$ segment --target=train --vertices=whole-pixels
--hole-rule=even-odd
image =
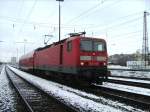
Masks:
[[[91,37],[87,37],[85,36],[85,32],[82,32],[78,33],[70,33],[70,36],[58,42],[53,43],[44,47],[39,48],[27,54],[22,56],[19,60],[19,67],[21,70],[28,71],[33,71],[31,72],[39,71],[43,73],[47,73],[51,74],[51,77],[56,77],[56,76],[60,77],[64,77],[72,81],[76,79],[77,80],[83,80],[87,82],[87,83],[91,83],[105,80],[110,74],[110,73],[107,68],[108,55],[107,52],[107,45],[105,40],[103,39]]]

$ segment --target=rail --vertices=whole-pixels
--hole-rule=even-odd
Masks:
[[[108,68],[108,70],[112,70],[125,71],[137,71],[146,72],[150,72],[150,69],[130,69],[118,68]]]
[[[10,73],[10,71],[6,70],[6,73],[9,79],[15,88],[21,98],[25,104],[26,108],[29,112],[35,112],[33,110],[27,101],[22,94],[18,86],[13,80],[11,76],[9,75]],[[7,69],[6,67],[5,69]],[[11,74],[12,74],[12,73],[11,72]]]
[[[122,100],[133,103],[134,104],[142,106],[141,108],[144,108],[145,111],[145,109],[148,110],[150,109],[150,96],[148,96],[140,94],[129,92],[121,90],[110,88],[112,87],[105,87],[102,85],[94,85],[96,84],[92,85],[93,87],[99,89],[99,91],[106,95],[108,95],[112,97],[112,98],[116,98],[117,99]]]
[[[20,77],[15,74],[17,73],[15,73],[7,67],[6,68],[6,72],[9,78],[17,91],[23,100],[23,101],[25,104],[29,112],[52,112],[56,111],[67,112],[75,112],[75,110],[74,110],[70,107],[69,107],[61,102],[54,98],[53,98],[45,93],[34,86],[27,82],[23,79]]]
[[[127,85],[132,86],[141,87],[150,89],[150,81],[143,80],[137,79],[131,79],[127,78],[129,79],[125,78],[113,77],[109,77],[107,81],[108,82],[119,84]]]

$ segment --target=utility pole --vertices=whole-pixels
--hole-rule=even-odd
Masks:
[[[17,54],[17,58],[16,56],[17,59],[16,58],[17,61],[18,63],[18,47],[16,50]]]
[[[61,7],[60,2],[63,2],[65,0],[57,0],[55,1],[59,1],[59,42],[61,38]]]
[[[25,38],[23,42],[14,42],[17,43],[24,44],[24,56],[25,54],[26,48],[26,44],[29,43],[34,44],[31,42],[27,42],[27,40]]]
[[[147,63],[145,62],[148,62],[149,58],[148,60],[149,56],[149,50],[148,41],[148,37],[147,24],[147,15],[149,15],[149,13],[148,12],[144,12],[143,25],[143,39],[142,52],[142,60],[144,61],[144,65],[146,69]]]
[[[24,40],[24,56],[25,54],[25,49],[27,40],[25,38]]]

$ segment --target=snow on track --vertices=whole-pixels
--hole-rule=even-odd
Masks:
[[[125,71],[121,70],[123,71],[115,70],[111,70],[111,75],[114,76],[119,76],[132,77],[141,78],[145,78],[150,79],[150,72],[140,71]]]
[[[9,80],[7,77],[5,70],[5,66],[4,64],[0,66],[0,70],[1,68],[0,73],[0,112],[16,112],[18,108],[19,109],[21,109],[18,111],[23,112],[24,112],[24,111],[20,102],[18,102],[19,100],[18,95],[17,97],[16,92],[11,86]]]
[[[127,85],[117,84],[105,82],[102,86],[101,84],[100,86],[109,88],[118,90],[125,91],[129,92],[143,95],[150,96],[150,89],[143,88],[139,87],[129,86]]]
[[[104,101],[104,98],[101,98],[97,96],[90,94],[74,89],[72,89],[66,86],[60,85],[60,84],[49,81],[35,76],[29,74],[18,70],[9,66],[9,68],[22,77],[39,88],[43,90],[49,94],[63,102],[68,105],[71,106],[72,106],[76,108],[80,110],[78,111],[84,111],[101,112],[117,112],[130,111],[134,111],[141,112],[141,110],[140,109],[136,109],[130,106],[125,105],[126,107],[128,109],[122,109],[122,110],[119,108],[118,107],[124,106],[124,104],[117,103],[109,100],[108,102],[114,104],[115,104],[116,107],[105,104],[100,103],[102,102],[97,102],[91,99],[98,99]],[[87,97],[89,98],[84,98]]]
[[[110,77],[108,78],[111,79],[123,81],[128,81],[141,83],[150,84],[150,81],[137,79],[132,79],[122,78]]]
[[[117,65],[108,65],[108,68],[111,69],[131,69],[129,67]]]
[[[129,71],[117,70],[109,70],[111,71],[111,75],[114,76],[120,76],[133,77],[142,78],[146,78],[150,79],[150,72],[146,71]],[[108,68],[111,69],[129,69],[130,70],[130,68],[123,66],[113,65],[109,65]]]

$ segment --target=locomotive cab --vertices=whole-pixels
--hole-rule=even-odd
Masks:
[[[80,70],[87,78],[88,79],[95,80],[95,81],[100,79],[98,78],[107,78],[107,51],[106,44],[105,40],[101,39],[93,38],[82,37],[80,40],[80,54],[79,61]]]

